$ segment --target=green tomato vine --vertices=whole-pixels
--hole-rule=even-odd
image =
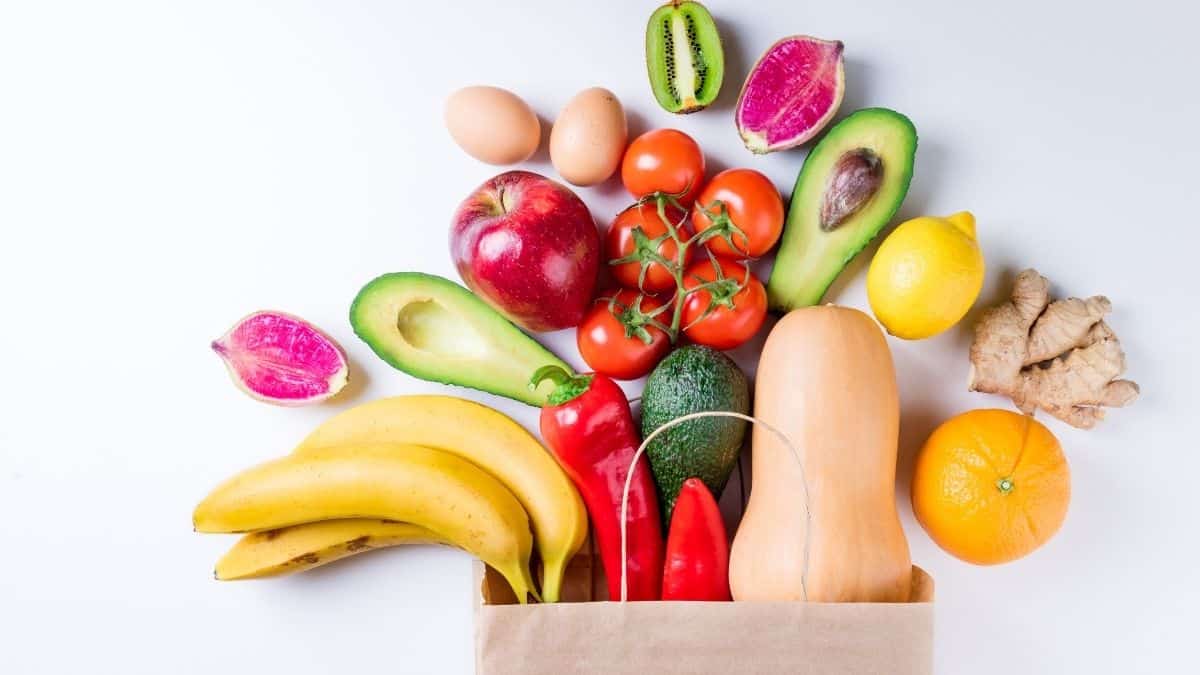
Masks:
[[[647,327],[655,327],[667,334],[672,344],[677,343],[681,333],[691,326],[681,326],[687,297],[703,290],[709,292],[709,303],[696,322],[707,317],[719,307],[734,309],[734,297],[748,284],[750,273],[747,259],[741,260],[746,273],[741,281],[724,276],[719,260],[708,247],[704,249],[715,270],[715,280],[694,279],[699,283],[687,288],[685,263],[692,247],[702,247],[710,239],[721,237],[734,251],[743,251],[748,247],[736,245],[734,238],[739,236],[742,242],[748,242],[746,235],[730,218],[727,206],[720,200],[701,206],[711,221],[711,225],[693,236],[687,236],[688,211],[678,200],[686,191],[677,194],[657,192],[642,198],[629,208],[639,208],[648,203],[654,203],[657,215],[665,226],[666,233],[651,239],[639,226],[632,230],[634,248],[630,254],[608,261],[613,266],[635,263],[639,265],[638,286],[639,294],[635,302],[628,305],[618,301],[615,295],[609,301],[609,310],[625,327],[626,337],[636,337],[648,345],[652,339]],[[675,284],[672,301],[648,312],[641,310],[642,299],[647,295],[644,284],[650,265],[659,264],[671,274]],[[669,239],[676,244],[676,254],[673,260],[659,253],[660,246]],[[684,215],[676,223],[667,213],[668,206]],[[669,311],[669,321],[660,320]]]

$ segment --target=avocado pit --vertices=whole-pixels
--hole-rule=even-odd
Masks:
[[[874,196],[878,191],[883,179],[883,164],[879,155],[867,148],[859,148],[844,154],[835,164],[828,178],[820,209],[820,227],[823,231],[830,232],[844,222],[847,218],[861,210]]]

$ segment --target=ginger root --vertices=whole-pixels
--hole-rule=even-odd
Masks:
[[[969,390],[1007,395],[1022,412],[1030,414],[1038,408],[1077,428],[1091,429],[1103,418],[1105,407],[1122,407],[1132,402],[1140,394],[1136,382],[1117,378],[1125,371],[1125,358],[1117,337],[1102,318],[1111,311],[1111,303],[1106,297],[1096,296],[1086,299],[1071,298],[1050,302],[1048,280],[1033,269],[1027,269],[1018,275],[1009,301],[987,311],[976,326],[975,338],[970,350],[971,371]]]

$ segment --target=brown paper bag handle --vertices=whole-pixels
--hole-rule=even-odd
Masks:
[[[804,508],[806,524],[803,547],[803,560],[801,574],[801,587],[803,600],[807,602],[807,577],[809,565],[811,522],[812,518],[810,509],[809,488],[802,459],[796,445],[780,430],[768,423],[752,416],[730,411],[702,411],[684,415],[674,419],[659,427],[646,436],[634,455],[627,473],[622,496],[620,521],[621,545],[621,569],[620,602],[627,602],[627,536],[628,498],[634,471],[638,462],[652,440],[663,432],[686,421],[707,417],[730,417],[740,419],[762,427],[771,433],[781,442],[791,450],[799,465],[803,492]]]

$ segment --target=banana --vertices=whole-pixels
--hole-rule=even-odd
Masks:
[[[438,448],[463,457],[493,475],[511,491],[529,514],[544,572],[542,595],[545,602],[558,602],[565,565],[583,545],[587,534],[587,514],[578,492],[549,452],[528,432],[512,419],[484,405],[451,396],[416,395],[385,398],[355,407],[332,418],[312,432],[296,449],[296,454],[305,454],[312,449],[362,443],[409,443]]]
[[[532,541],[528,517],[518,500],[497,479],[473,464],[450,453],[416,445],[379,445],[364,444],[306,451],[254,467],[221,484],[197,506],[192,518],[196,531],[226,533],[271,529],[317,521],[345,518],[370,518],[402,521],[424,527],[489,564],[507,579],[521,603],[534,591],[529,569]]]
[[[322,521],[251,533],[242,537],[216,564],[215,577],[219,580],[236,580],[269,577],[304,571],[365,551],[405,544],[449,544],[447,540],[431,531],[413,524],[382,520],[354,518]]]

